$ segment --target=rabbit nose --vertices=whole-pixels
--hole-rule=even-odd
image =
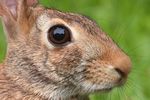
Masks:
[[[123,57],[119,57],[114,60],[113,59],[114,68],[119,74],[121,77],[122,78],[126,78],[128,75],[131,69],[131,62],[130,58],[126,55],[121,56]]]

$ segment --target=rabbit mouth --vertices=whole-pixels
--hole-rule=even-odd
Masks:
[[[94,84],[87,82],[83,82],[81,86],[82,87],[81,91],[82,89],[81,94],[88,94],[102,92],[110,92],[113,88],[117,87],[117,85],[109,83],[107,84]]]
[[[103,92],[109,92],[114,88],[106,88],[104,89],[98,89],[94,91],[94,93]]]

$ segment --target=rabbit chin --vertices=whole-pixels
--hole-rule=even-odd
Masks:
[[[73,85],[67,88],[61,88],[57,89],[50,93],[50,95],[44,95],[50,99],[47,100],[70,100],[70,98],[76,96],[80,95],[80,96],[84,95],[88,95],[93,93],[102,92],[110,92],[108,91],[112,90],[113,86],[114,87],[116,86],[108,83],[109,84],[94,84],[84,81],[86,82],[81,82],[81,84],[77,84],[81,86],[73,86]]]
[[[80,84],[82,88],[80,92],[80,94],[84,94],[82,95],[88,94],[100,92],[108,92],[112,90],[112,88],[116,87],[116,85],[114,84],[108,83],[96,84],[85,81]]]
[[[84,81],[86,82],[81,82],[81,84],[79,84],[80,86],[68,88],[69,89],[58,90],[55,92],[53,92],[53,98],[49,99],[52,100],[60,100],[58,99],[65,100],[70,100],[70,96],[71,97],[78,95],[82,96],[83,94],[83,96],[95,93],[102,92],[108,92],[112,90],[112,88],[113,88],[116,86],[109,83],[107,84],[94,84]],[[74,90],[71,89],[73,88]]]

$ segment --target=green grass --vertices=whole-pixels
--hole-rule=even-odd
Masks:
[[[4,33],[3,30],[2,24],[0,24],[0,62],[2,62],[5,56],[6,52],[6,39],[4,34],[2,33]]]
[[[111,92],[107,94],[105,93],[101,94],[91,95],[91,99],[94,100],[149,100],[150,98],[150,77],[149,79],[150,73],[150,0],[79,0],[81,1],[73,0],[41,0],[41,3],[45,5],[46,6],[58,9],[64,11],[71,12],[80,13],[84,15],[89,16],[93,19],[97,21],[97,22],[105,32],[107,32],[132,59],[133,66],[131,74],[130,74],[128,83],[126,84],[124,88],[116,89]],[[4,36],[2,31],[2,27],[0,25],[0,57],[1,61],[4,58],[6,45]]]

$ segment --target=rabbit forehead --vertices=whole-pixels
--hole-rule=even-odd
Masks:
[[[78,14],[70,13],[66,13],[55,10],[47,9],[49,10],[45,10],[41,15],[41,16],[38,17],[38,24],[42,25],[43,26],[47,26],[44,24],[48,23],[55,24],[64,24],[65,21],[65,25],[76,27],[78,27],[82,30],[86,31],[86,33],[94,35],[101,34],[103,34],[102,30],[99,27],[96,23],[95,21],[91,20],[88,18],[84,16]],[[56,23],[53,21],[55,18]]]

